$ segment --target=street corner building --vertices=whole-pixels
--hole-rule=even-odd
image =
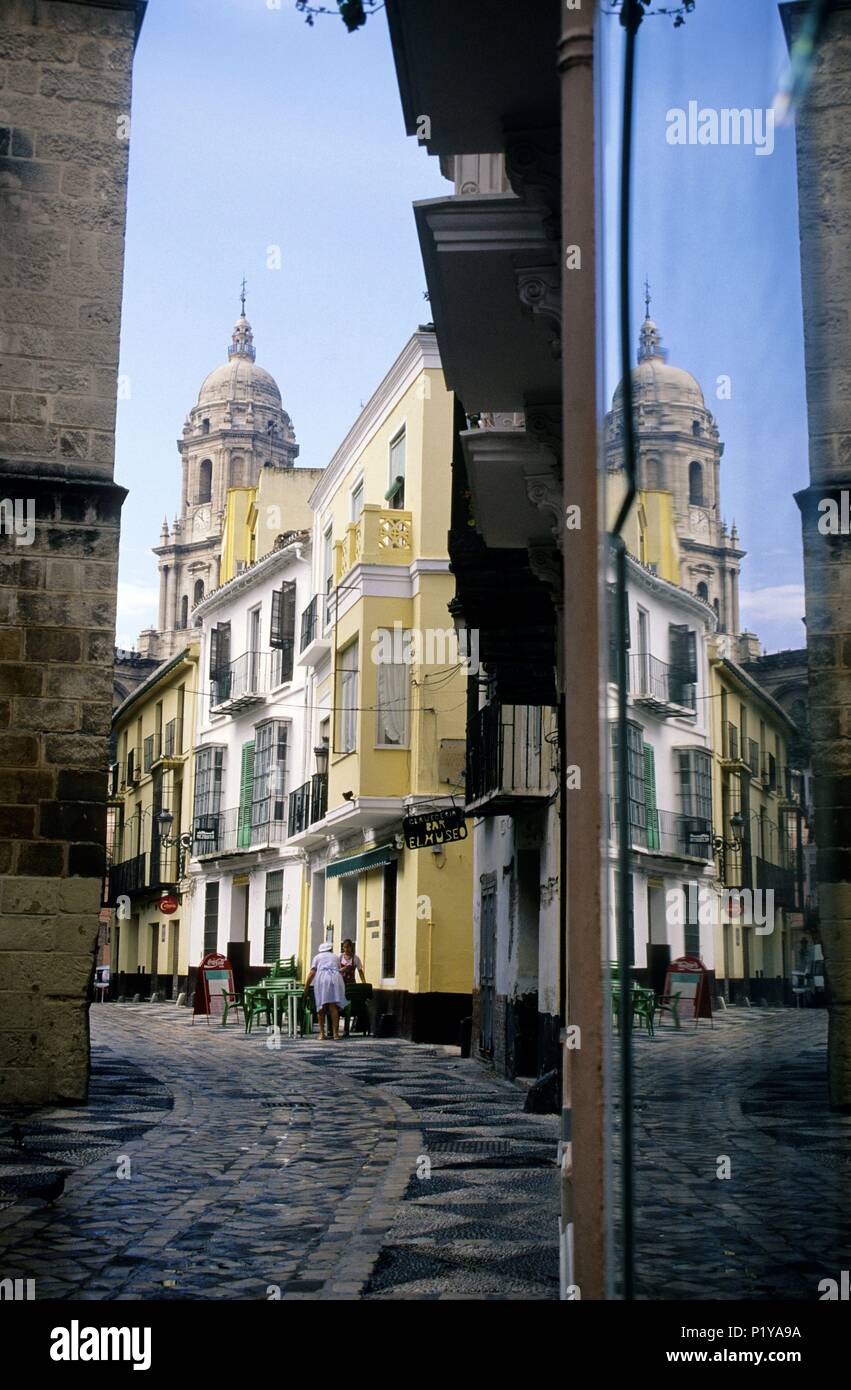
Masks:
[[[13,0],[0,6],[0,170],[2,182],[0,345],[0,485],[4,522],[0,536],[0,834],[0,917],[3,963],[0,1057],[4,1102],[26,1103],[85,1099],[88,1082],[88,1003],[96,948],[104,863],[107,740],[110,720],[119,523],[124,491],[112,482],[133,54],[145,7],[141,0],[117,0],[109,6],[51,0],[37,6]]]

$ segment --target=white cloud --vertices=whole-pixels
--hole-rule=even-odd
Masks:
[[[805,610],[804,589],[803,584],[788,584],[771,586],[744,592],[740,596],[742,615],[747,624],[759,622],[781,621],[791,619],[803,619]]]

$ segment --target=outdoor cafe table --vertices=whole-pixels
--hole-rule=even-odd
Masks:
[[[275,1031],[279,1031],[280,1004],[285,1003],[288,1011],[289,1036],[295,1038],[298,1003],[303,993],[303,985],[294,980],[280,980],[272,978],[253,986],[247,986],[244,991],[244,996],[250,996],[256,993],[264,995],[271,1001]]]

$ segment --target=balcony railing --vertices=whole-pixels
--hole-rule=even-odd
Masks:
[[[321,603],[321,595],[315,595],[301,614],[299,653],[303,651],[319,634],[319,626]]]
[[[656,808],[645,810],[644,824],[630,823],[630,847],[664,854],[693,857],[709,860],[713,858],[713,839],[712,824],[709,819],[685,815],[681,813]],[[617,802],[612,796],[609,801],[611,839],[617,844],[618,838]]]
[[[366,503],[358,520],[347,525],[344,539],[334,543],[335,560],[334,571],[336,585],[358,563],[408,566],[413,559],[412,538],[412,519],[410,511],[385,508]]]
[[[123,861],[111,864],[109,871],[109,884],[108,901],[113,906],[119,896],[131,896],[142,891],[148,886],[147,864],[147,855],[143,853]]]
[[[748,741],[748,749],[747,762],[753,777],[760,777],[760,747],[757,741],[750,739]]]
[[[801,807],[806,813],[805,796],[805,777],[803,772],[797,769],[786,766],[783,770],[783,780],[784,798],[787,802]]]
[[[548,706],[506,705],[491,702],[478,710],[467,728],[466,800],[467,806],[478,807],[480,814],[499,814],[517,804],[552,796],[556,786],[554,769],[555,711]]]
[[[794,911],[800,909],[800,885],[798,877],[794,869],[770,863],[761,858],[756,857],[756,885],[757,889],[774,891],[774,906]]]
[[[178,757],[182,752],[182,721],[179,717],[175,717],[166,724],[164,733],[163,750],[163,756],[167,758]]]
[[[762,777],[765,784],[769,790],[774,790],[777,786],[777,764],[774,755],[767,753],[763,755],[762,766]]]
[[[315,774],[310,781],[304,784],[290,794],[288,808],[288,836],[302,834],[311,825],[323,819],[327,809],[327,775]]]
[[[225,809],[209,815],[196,817],[193,823],[192,836],[192,852],[195,857],[227,854],[263,848],[284,842],[287,835],[287,824],[285,820],[265,820],[260,823],[252,823],[251,806]]]
[[[727,761],[738,762],[740,758],[739,747],[739,732],[737,727],[727,720],[722,725],[722,758]]]
[[[143,748],[143,770],[145,773],[150,772],[154,758],[154,736],[150,735],[144,739]]]
[[[659,713],[672,713],[682,709],[694,711],[696,707],[696,684],[688,678],[688,672],[661,660],[648,653],[633,653],[630,657],[630,693],[635,703],[643,704]]]
[[[233,712],[262,701],[269,689],[270,659],[273,653],[250,652],[244,654],[219,670],[211,680],[211,709],[226,709]]]

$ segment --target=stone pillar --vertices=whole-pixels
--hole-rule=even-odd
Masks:
[[[0,500],[13,505],[0,511],[0,1080],[3,1104],[85,1099],[88,1081],[88,1002],[96,948],[104,862],[107,741],[110,725],[119,521],[124,492],[112,482],[128,148],[132,55],[144,5],[138,0],[117,0],[110,6],[54,0],[5,0],[0,7],[0,308]]]
[[[828,1075],[831,1107],[851,1113],[851,535],[820,532],[825,499],[834,499],[841,514],[843,493],[851,497],[851,185],[848,174],[851,151],[847,113],[851,100],[851,0],[835,0],[819,45],[809,91],[796,120],[802,284],[809,436],[810,486],[796,496],[802,516],[819,917],[829,995]],[[807,7],[801,3],[780,6],[788,40],[796,38]]]

